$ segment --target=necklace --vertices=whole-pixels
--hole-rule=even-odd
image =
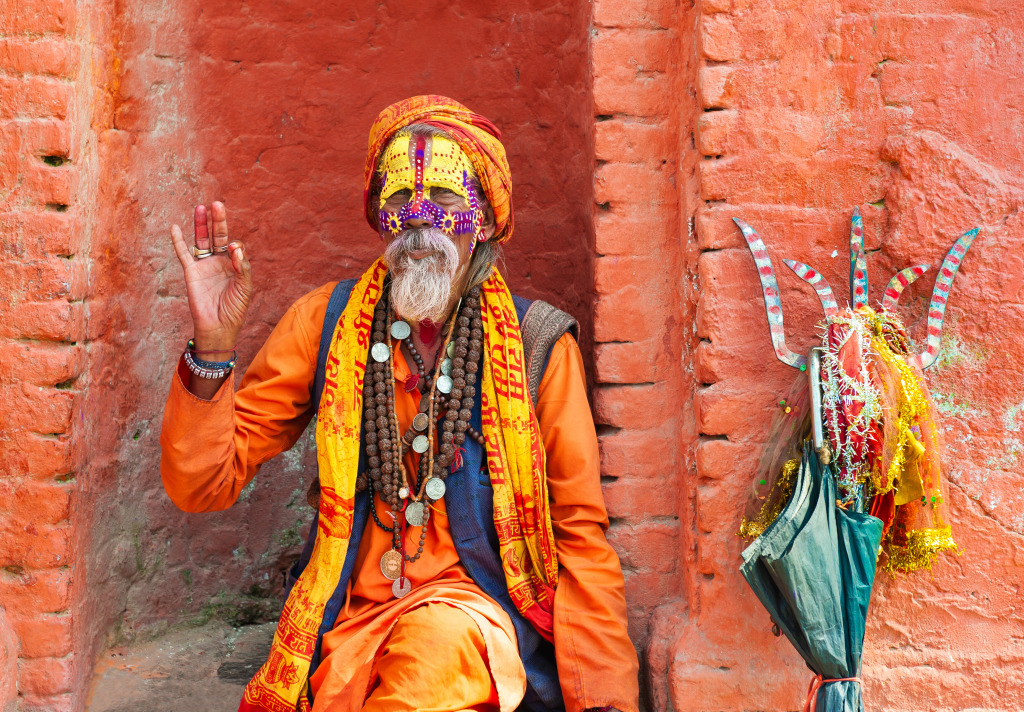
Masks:
[[[446,475],[461,466],[461,452],[467,433],[483,446],[484,437],[469,425],[476,391],[476,383],[483,343],[479,287],[472,288],[454,311],[431,374],[425,374],[422,358],[412,343],[409,323],[391,318],[387,285],[374,311],[370,356],[364,380],[364,447],[367,457],[368,475],[360,475],[356,487],[361,491],[371,487],[370,508],[375,525],[392,534],[392,547],[381,559],[381,573],[394,582],[392,589],[397,598],[406,595],[412,587],[404,575],[405,565],[419,559],[423,553],[432,504],[444,496]],[[418,373],[406,383],[406,388],[419,387],[422,393],[417,414],[408,430],[399,438],[400,428],[394,402],[394,350],[404,342]],[[421,528],[417,550],[413,556],[405,552],[404,531],[407,525]],[[413,481],[402,463],[409,448],[420,455],[419,468]],[[391,524],[384,524],[376,510],[376,494],[390,507]],[[439,444],[436,457],[434,444],[439,436]]]

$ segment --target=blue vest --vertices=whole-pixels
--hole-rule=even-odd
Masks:
[[[485,465],[483,448],[473,438],[465,438],[462,466],[446,478],[445,500],[451,532],[460,561],[469,575],[482,590],[502,607],[511,619],[517,634],[519,652],[526,672],[527,688],[520,710],[547,712],[565,709],[558,678],[553,646],[538,634],[531,624],[518,610],[510,597],[500,559],[498,538],[493,522],[492,489]],[[311,676],[319,664],[323,635],[334,627],[346,597],[347,585],[352,575],[361,539],[369,517],[369,490],[356,493],[351,537],[340,579],[325,609],[310,669]],[[325,364],[335,326],[346,305],[356,279],[339,282],[331,295],[322,333],[313,394],[314,402],[318,404],[323,391]],[[290,572],[289,581],[294,582],[310,560],[318,526],[314,521],[300,558]],[[481,432],[481,389],[478,387],[470,425]],[[520,324],[531,301],[514,296],[513,299]],[[360,451],[359,472],[366,468],[365,452]]]

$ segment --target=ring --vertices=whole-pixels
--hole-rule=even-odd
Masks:
[[[216,253],[223,253],[228,252],[230,246],[226,245],[224,246],[217,246],[213,247],[213,252]]]
[[[208,249],[204,250],[200,250],[194,245],[190,248],[193,256],[197,259],[202,259],[211,256],[213,253],[213,251]]]

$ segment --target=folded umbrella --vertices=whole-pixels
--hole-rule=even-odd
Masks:
[[[828,467],[821,465],[809,442],[804,448],[791,497],[774,522],[743,553],[742,573],[767,611],[815,674],[804,709],[819,712],[860,712],[864,709],[859,681],[861,669],[865,624],[883,526],[881,520],[870,515],[846,511],[837,505],[837,485]]]

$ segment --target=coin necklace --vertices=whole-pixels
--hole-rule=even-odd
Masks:
[[[444,481],[450,471],[461,464],[459,453],[467,432],[482,445],[484,438],[469,425],[476,390],[475,385],[483,343],[482,320],[480,314],[479,287],[474,287],[454,313],[438,356],[445,356],[435,368],[434,378],[424,377],[422,360],[411,341],[411,329],[405,321],[391,321],[386,289],[375,309],[369,363],[364,383],[364,434],[369,476],[360,476],[356,488],[365,489],[372,483],[373,491],[391,506],[392,526],[387,526],[381,521],[371,500],[371,512],[376,525],[392,534],[392,548],[381,558],[381,571],[394,582],[393,593],[399,597],[406,595],[411,587],[404,575],[405,564],[418,560],[423,552],[431,504],[444,496]],[[425,391],[413,423],[400,440],[396,437],[399,429],[394,403],[393,351],[392,338],[405,344],[417,367],[416,384]],[[415,556],[404,553],[403,524],[422,527]],[[416,481],[410,482],[402,462],[405,453],[410,447],[421,455]],[[438,456],[434,456],[436,413],[444,410]],[[399,514],[405,514],[400,525]]]

